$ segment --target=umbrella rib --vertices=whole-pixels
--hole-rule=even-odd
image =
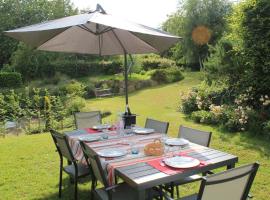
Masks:
[[[125,55],[127,52],[123,44],[113,29],[112,32],[115,37],[119,43],[122,48],[124,52]]]
[[[95,35],[98,35],[103,34],[110,31],[114,29],[115,28],[109,27],[108,27],[102,30],[101,32],[97,33],[93,31],[84,25],[77,25],[78,27],[82,29]]]
[[[97,35],[97,34],[84,25],[78,25],[76,26],[82,29],[95,35]]]
[[[153,49],[157,51],[157,53],[160,53],[160,51],[152,46],[152,45],[147,42],[148,41],[143,40],[135,34],[133,32],[129,31],[128,32],[133,35],[141,41],[143,42]]]
[[[103,34],[112,30],[116,28],[108,27],[104,29],[100,32],[99,33],[99,34]]]

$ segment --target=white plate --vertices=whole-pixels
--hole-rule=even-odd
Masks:
[[[97,152],[101,157],[110,157],[110,158],[123,156],[127,154],[127,151],[126,150],[116,149],[104,149]]]
[[[175,168],[190,168],[198,166],[200,163],[201,162],[197,159],[189,157],[181,156],[174,156],[176,157],[167,158],[163,160],[164,163],[169,166]]]
[[[134,133],[139,134],[148,134],[153,133],[156,131],[154,129],[146,128],[134,127],[136,128],[133,128]]]
[[[165,144],[173,146],[184,146],[189,144],[189,141],[185,139],[181,138],[169,138],[171,139],[167,139],[165,142]]]
[[[78,140],[84,141],[91,142],[100,140],[102,138],[100,136],[86,135],[84,136],[77,137],[80,139]]]
[[[104,129],[108,129],[111,128],[111,125],[107,124],[99,124],[101,125],[96,125],[91,128],[98,130]]]

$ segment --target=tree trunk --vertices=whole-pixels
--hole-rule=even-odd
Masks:
[[[199,61],[200,67],[200,71],[202,71],[203,67],[204,69],[203,62],[200,55],[199,56]]]

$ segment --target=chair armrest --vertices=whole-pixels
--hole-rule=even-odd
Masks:
[[[211,175],[215,173],[211,171],[207,171],[206,174],[207,174]]]
[[[118,187],[119,185],[120,184],[117,184],[113,185],[104,189],[107,191],[109,191],[114,189]]]

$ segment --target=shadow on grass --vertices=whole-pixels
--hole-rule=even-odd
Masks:
[[[237,137],[239,137],[239,141],[237,143],[243,147],[248,150],[254,150],[260,153],[261,156],[264,157],[270,158],[270,146],[269,144],[270,140],[265,137],[266,136],[258,135],[254,134],[256,133],[246,132],[235,133],[229,132],[221,128],[217,128],[220,133],[220,138],[227,142],[230,142],[232,138]]]
[[[128,95],[130,97],[135,96],[139,94],[145,90],[150,89],[159,89],[167,87],[171,85],[178,84],[182,82],[180,81],[178,82],[171,83],[165,84],[161,84],[154,86],[145,87],[135,91],[129,92]],[[115,97],[125,98],[125,94],[115,94],[114,96],[101,98],[91,98],[91,100],[95,101],[99,101],[105,99],[111,99]]]
[[[261,154],[261,156],[265,157],[270,158],[270,146],[269,144],[270,140],[265,138],[265,137],[259,135],[255,135],[250,133],[243,133],[242,135],[241,133],[240,139],[242,146],[243,146],[247,149],[253,149],[257,151]]]
[[[160,84],[153,86],[145,87],[141,89],[134,91],[133,91],[128,94],[129,96],[130,97],[135,96],[141,93],[142,92],[144,92],[144,90],[151,89],[160,89],[173,85],[179,84],[181,81],[179,81],[177,82],[164,84]]]
[[[43,197],[35,198],[37,200],[69,200],[74,199],[74,184],[71,184],[69,178],[64,178],[66,179],[63,179],[62,193],[62,197],[60,199],[58,196],[58,183],[55,187],[56,189],[55,191],[57,192],[47,195],[48,196],[44,195]],[[90,192],[91,184],[89,179],[85,179],[81,181],[79,181],[78,186],[78,199],[81,200],[90,200]],[[80,186],[82,184],[83,184],[87,185],[87,189],[85,186],[83,190]]]

